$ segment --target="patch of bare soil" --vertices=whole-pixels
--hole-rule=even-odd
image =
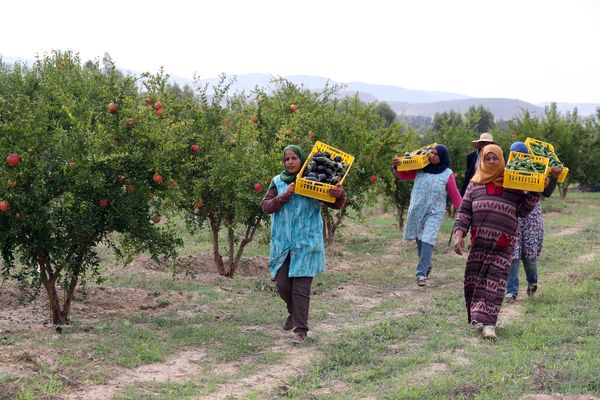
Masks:
[[[584,254],[576,258],[575,261],[577,263],[584,263],[593,261],[596,257],[598,253],[597,252],[594,252],[590,253]]]
[[[475,398],[479,394],[480,390],[479,386],[475,385],[476,384],[465,383],[454,388],[453,393],[457,398],[461,398],[469,400]]]
[[[153,272],[170,273],[175,276],[182,275],[198,279],[206,278],[210,279],[215,277],[218,273],[214,263],[212,253],[199,253],[197,254],[187,254],[179,256],[174,260],[167,260],[163,259],[156,261],[147,256],[140,256],[130,263],[123,269],[118,267],[112,267],[115,272],[123,271],[128,273],[132,272],[146,274]],[[235,273],[244,276],[248,276],[263,275],[268,273],[268,257],[264,256],[256,256],[242,259]]]
[[[75,298],[71,312],[71,318],[77,318],[81,324],[91,324],[105,319],[113,315],[126,314],[136,310],[147,310],[175,308],[185,297],[183,293],[149,291],[144,289],[126,288],[113,288],[102,286],[90,285],[76,289]],[[38,331],[47,331],[52,325],[46,292],[42,291],[36,299],[29,301],[23,301],[21,292],[16,284],[4,284],[0,293],[0,304],[4,305],[0,310],[0,332],[11,333]],[[59,298],[63,296],[62,291],[59,290]]]
[[[549,235],[551,237],[559,237],[568,235],[572,235],[577,233],[583,229],[583,227],[579,226],[575,226],[571,227],[568,227],[560,230]]]
[[[82,391],[75,392],[64,395],[61,399],[70,400],[95,400],[108,399],[120,389],[138,382],[185,382],[193,379],[199,375],[202,371],[201,363],[207,354],[202,350],[188,350],[182,352],[175,357],[163,363],[157,363],[144,365],[134,369],[122,369],[116,377],[103,385],[88,386]]]

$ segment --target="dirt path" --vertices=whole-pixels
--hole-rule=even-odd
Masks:
[[[199,347],[185,349],[163,362],[144,365],[136,368],[115,368],[105,373],[110,377],[106,383],[81,387],[59,398],[67,400],[107,400],[124,388],[146,383],[180,383],[191,382],[209,379],[215,382],[217,388],[209,394],[196,397],[210,400],[247,397],[254,393],[286,392],[288,379],[299,375],[321,355],[320,347],[310,343],[296,347],[291,344],[291,334],[280,331],[276,327],[246,326],[245,330],[256,330],[272,338],[273,344],[267,351],[281,355],[281,359],[268,365],[256,372],[246,373],[252,361],[220,362],[214,360],[208,348]],[[79,303],[86,314],[94,315],[97,321],[107,316],[106,312],[132,312],[149,307],[166,307],[175,310],[178,303],[188,300],[180,293],[157,293],[135,289],[119,289],[99,287],[90,287]],[[369,290],[374,295],[368,296],[359,295],[366,289],[363,284],[347,283],[322,294],[352,304],[355,309],[365,311],[373,309],[385,301],[392,299],[402,299],[395,311],[385,313],[385,317],[405,317],[418,312],[433,296],[434,290],[413,285],[394,287],[387,291]],[[374,258],[364,262],[349,261],[347,257],[334,259],[331,270],[344,271],[377,266],[381,262],[398,264],[399,268],[408,274],[412,274],[414,259],[403,260],[398,256],[400,248],[413,245],[399,240],[388,246]],[[331,312],[329,317],[313,326],[314,331],[322,335],[321,340],[335,340],[343,331],[356,327],[356,321],[348,322],[345,316]],[[503,306],[499,319],[499,325],[520,321],[523,317],[522,309],[527,296],[523,292],[516,303]],[[48,331],[38,316],[24,322],[9,313],[4,315],[0,313],[10,325],[11,332],[25,331],[32,326]],[[448,364],[434,363],[416,374],[416,378],[429,379],[447,372]],[[600,400],[589,396],[563,396],[557,395],[525,396],[523,400]],[[314,395],[321,396],[343,392],[345,383],[333,380]],[[600,249],[594,247],[590,252],[575,258],[574,263],[588,262],[599,258]],[[578,233],[584,226],[577,226],[553,232],[552,237]],[[459,352],[448,357],[458,365],[466,365],[471,361]],[[569,273],[566,269],[544,278],[550,280],[558,279],[558,275]],[[12,365],[9,359],[3,358],[9,362],[1,367],[10,369],[19,365],[15,359]],[[149,268],[147,265],[140,269],[151,275],[156,267]],[[365,326],[376,322],[374,318],[359,322]],[[37,310],[45,305],[43,301],[30,305]],[[443,257],[458,257],[451,250]],[[52,365],[54,361],[48,354],[47,365]],[[437,284],[434,270],[433,287]],[[265,261],[256,260],[256,267]]]

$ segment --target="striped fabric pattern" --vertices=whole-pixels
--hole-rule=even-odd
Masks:
[[[539,200],[539,194],[507,189],[502,190],[500,194],[487,194],[491,192],[486,186],[471,182],[467,189],[455,222],[455,229],[471,233],[471,246],[466,265],[464,280],[464,292],[468,319],[469,323],[474,322],[482,323],[486,325],[496,325],[498,316],[504,297],[507,279],[511,264],[516,232],[518,224],[517,215],[526,216],[535,206]]]

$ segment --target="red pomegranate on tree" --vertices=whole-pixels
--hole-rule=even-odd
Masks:
[[[153,182],[157,184],[162,184],[163,180],[163,178],[160,174],[156,173],[155,173],[152,178]]]
[[[4,212],[5,213],[9,210],[10,206],[8,201],[6,200],[1,200],[0,203],[0,212]]]
[[[289,107],[289,108],[292,113],[297,111],[298,107],[296,104],[291,104]]]
[[[119,107],[120,106],[116,103],[111,102],[111,103],[108,104],[108,109],[110,113],[116,113],[118,111]]]
[[[263,188],[263,185],[260,183],[256,183],[254,186],[254,190],[257,194],[258,193],[262,192]]]
[[[372,175],[372,177],[371,175],[369,179],[371,183],[372,184],[373,184],[377,181],[378,177],[374,175]]]
[[[197,199],[194,203],[194,208],[199,209],[203,207],[204,206],[204,202],[203,199]]]
[[[21,161],[21,160],[20,156],[16,153],[10,153],[6,158],[6,162],[9,166],[13,167],[18,165]]]

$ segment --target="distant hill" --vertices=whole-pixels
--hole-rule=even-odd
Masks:
[[[518,100],[512,99],[482,98],[472,98],[464,100],[455,100],[426,103],[388,102],[391,108],[399,115],[432,117],[437,113],[451,110],[465,115],[470,106],[477,106],[482,105],[491,112],[496,120],[509,120],[515,116],[522,114],[523,110],[529,110],[530,115],[539,117],[543,115],[544,108],[536,105]]]
[[[372,84],[360,82],[349,82],[338,94],[342,96],[350,96],[357,93],[362,101],[369,102],[386,101],[398,115],[434,117],[435,113],[453,110],[464,114],[470,106],[477,106],[481,104],[491,112],[497,120],[508,120],[518,115],[526,108],[533,116],[541,116],[547,103],[536,105],[515,99],[485,98],[475,98],[461,94],[437,91],[427,91],[413,90],[395,86]],[[276,77],[267,74],[255,73],[234,76],[230,75],[231,79],[235,77],[236,81],[232,86],[232,90],[250,92],[257,86],[269,89],[271,80]],[[292,75],[284,78],[297,85],[301,85],[310,90],[322,90],[328,82],[332,84],[339,83],[323,77],[300,75]],[[590,103],[556,103],[560,113],[572,112],[576,107],[581,117],[594,115],[600,104]],[[171,76],[170,82],[183,86],[188,85],[193,87],[194,83],[193,79],[175,76]],[[211,87],[218,82],[218,78],[201,79],[198,83],[207,84]],[[18,58],[3,56],[2,60],[7,63],[14,63]],[[125,73],[139,75],[139,72],[123,69]],[[33,60],[21,60],[32,66]]]
[[[557,103],[557,108],[559,112],[564,113],[568,111],[572,112],[576,107],[580,116],[588,116],[596,114],[596,109],[600,107],[600,104],[590,103],[565,103],[559,102],[561,103]],[[546,102],[539,105],[543,107],[551,105],[551,103]]]

